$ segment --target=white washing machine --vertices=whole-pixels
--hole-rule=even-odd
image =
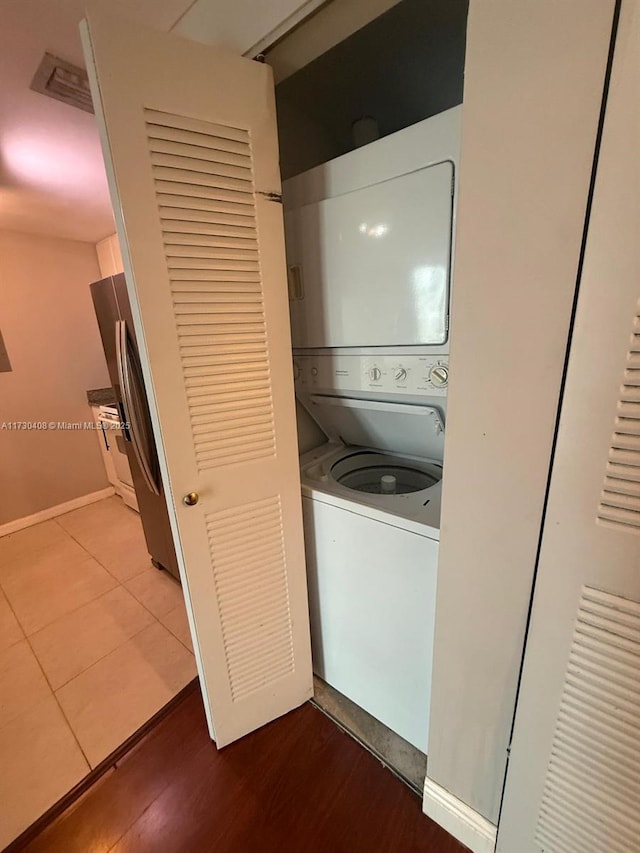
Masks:
[[[455,202],[455,177],[460,131],[460,108],[455,108],[285,182],[284,191],[296,396],[304,413],[318,425],[328,440],[301,457],[301,470],[314,672],[420,750],[427,752],[448,367],[449,298]]]
[[[427,752],[439,532],[446,390],[447,362],[445,357],[404,356],[402,363],[409,377],[432,384],[430,395],[399,394],[397,389],[367,394],[344,387],[344,376],[362,374],[366,383],[372,370],[369,358],[357,355],[296,355],[296,388],[299,399],[330,440],[300,458],[314,672],[421,751]],[[387,371],[383,358],[378,358],[381,385],[396,386],[397,369]],[[343,382],[334,381],[338,372]]]

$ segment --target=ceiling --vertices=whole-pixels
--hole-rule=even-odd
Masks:
[[[0,0],[0,228],[93,242],[111,234],[115,230],[97,130],[93,115],[30,90],[31,82],[45,51],[84,68],[78,25],[88,5],[103,6],[122,17],[209,44],[221,44],[247,56],[278,40],[282,33],[322,6],[321,14],[312,19],[311,31],[304,26],[295,40],[293,52],[280,49],[280,65],[287,65],[287,74],[307,63],[341,37],[345,37],[398,0],[206,0]],[[272,31],[273,21],[283,22]]]
[[[83,0],[0,0],[0,228],[94,242],[115,231],[96,126],[93,115],[29,90],[30,83],[45,50],[84,67],[78,27],[87,4]],[[193,0],[94,0],[95,5],[103,5],[157,29],[169,30],[193,4]]]

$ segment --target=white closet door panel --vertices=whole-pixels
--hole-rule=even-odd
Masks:
[[[504,853],[638,853],[640,838],[640,529],[638,381],[638,330],[640,326],[640,167],[637,154],[640,144],[640,8],[634,0],[623,0],[593,201],[541,552],[497,846]]]
[[[83,26],[83,37],[132,304],[173,525],[173,530],[212,737],[221,746],[305,701],[312,694],[312,680],[281,205],[273,85],[269,68],[223,51],[134,27],[97,12]],[[184,505],[183,496],[194,491],[200,496],[196,506]]]

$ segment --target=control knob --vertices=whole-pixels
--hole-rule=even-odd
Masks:
[[[429,380],[434,387],[441,388],[447,387],[449,371],[447,366],[442,364],[437,364],[432,367],[429,373]]]
[[[404,367],[399,367],[396,371],[395,376],[395,380],[399,382],[405,381],[407,378],[407,371]]]
[[[369,376],[372,381],[376,382],[381,379],[381,371],[379,367],[372,367],[369,371]]]

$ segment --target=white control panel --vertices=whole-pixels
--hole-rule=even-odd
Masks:
[[[294,377],[296,390],[311,392],[325,390],[384,392],[394,394],[441,396],[446,398],[449,375],[448,357],[444,356],[428,355],[385,355],[381,356],[335,355],[295,355],[294,360]]]

